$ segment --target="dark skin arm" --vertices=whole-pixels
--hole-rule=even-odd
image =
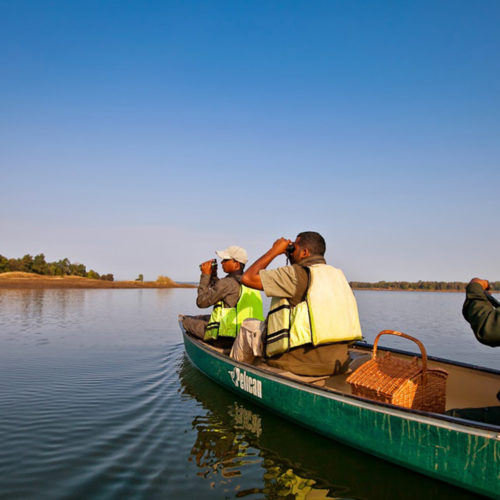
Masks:
[[[242,283],[250,288],[259,290],[263,290],[262,282],[259,273],[261,270],[266,269],[271,262],[278,256],[286,253],[287,246],[292,243],[290,239],[281,238],[276,240],[271,248],[248,268],[244,273],[242,277]]]

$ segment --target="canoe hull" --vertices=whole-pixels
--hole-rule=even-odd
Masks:
[[[415,412],[373,402],[297,382],[243,363],[239,363],[205,346],[184,333],[184,341],[187,354],[194,366],[215,381],[230,390],[286,418],[323,435],[400,465],[492,498],[500,498],[500,434],[494,430],[475,428],[420,412]]]

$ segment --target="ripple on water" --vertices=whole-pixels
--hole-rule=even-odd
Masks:
[[[193,291],[178,291],[166,294],[150,291],[85,291],[54,293],[0,294],[0,498],[47,499],[83,498],[110,499],[202,498],[206,499],[235,498],[434,498],[460,500],[471,497],[461,491],[385,463],[312,434],[240,399],[216,385],[190,365],[185,356],[176,319],[178,311],[192,310]],[[374,310],[378,322],[386,322],[371,294],[358,301],[365,311]],[[404,309],[406,314],[422,301],[428,311],[429,298],[418,299]]]
[[[50,489],[56,488],[64,496],[63,491],[91,491],[105,477],[120,477],[138,469],[150,471],[146,475],[156,475],[150,463],[161,449],[162,438],[174,398],[179,399],[177,370],[182,351],[181,345],[175,345],[163,351],[140,350],[93,353],[91,357],[58,358],[24,364],[17,370],[12,369],[10,378],[2,381],[0,436],[3,445],[0,450],[0,464],[3,474],[1,493],[17,491],[24,481],[23,469],[29,469],[31,478],[36,477],[43,483],[43,477],[47,475],[57,480],[52,482]],[[22,470],[14,458],[24,464]],[[179,420],[174,418],[173,423],[178,427]],[[27,488],[23,493],[29,496]]]

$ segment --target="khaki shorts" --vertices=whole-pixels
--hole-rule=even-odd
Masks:
[[[267,364],[299,375],[319,376],[340,374],[347,371],[349,363],[348,344],[331,344],[327,345],[298,347],[281,355],[266,359]]]

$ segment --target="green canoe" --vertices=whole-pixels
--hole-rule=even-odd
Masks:
[[[442,368],[448,372],[446,415],[408,409],[363,398],[352,395],[343,375],[331,377],[302,377],[261,364],[257,366],[237,362],[229,357],[227,351],[213,347],[191,336],[183,330],[185,349],[191,363],[207,376],[226,388],[296,423],[326,436],[397,464],[477,493],[494,498],[500,498],[500,426],[498,422],[498,402],[496,394],[500,388],[500,372],[428,357],[430,368]],[[367,344],[358,344],[352,348],[352,357],[367,355],[372,347]],[[386,348],[399,357],[413,357],[416,355]]]

